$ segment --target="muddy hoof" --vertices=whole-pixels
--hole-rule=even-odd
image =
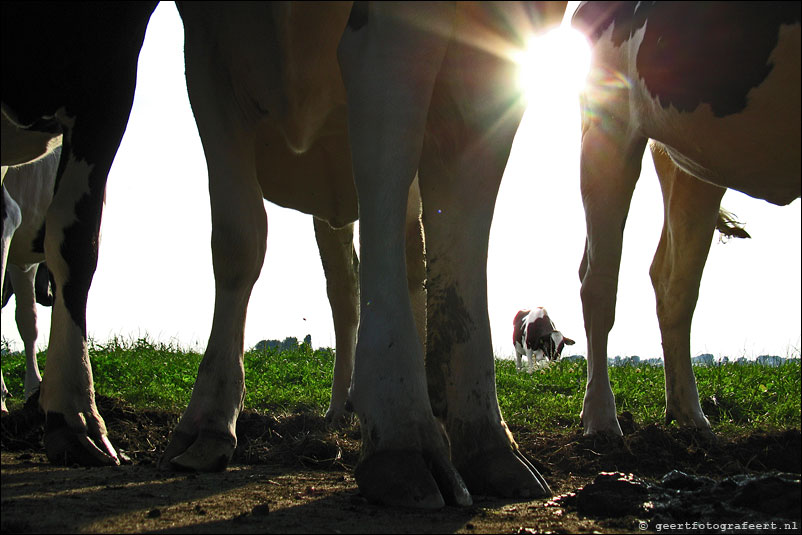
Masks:
[[[355,477],[361,493],[369,501],[386,505],[423,509],[440,509],[447,503],[451,505],[467,506],[473,504],[470,495],[462,479],[447,459],[438,457],[425,459],[423,453],[399,450],[376,452],[358,464],[355,471]]]
[[[163,470],[173,469],[183,471],[216,472],[225,470],[236,448],[236,437],[224,432],[206,430],[202,430],[197,434],[191,434],[175,430],[166,450],[159,462],[159,468]]]
[[[62,414],[50,412],[46,416],[44,443],[48,459],[51,463],[59,465],[68,465],[77,464],[81,466],[114,466],[120,464],[118,454],[106,435],[98,429],[84,428],[75,429],[70,427]]]
[[[552,496],[552,492],[546,481],[528,459],[518,449],[509,448],[484,453],[469,460],[458,467],[460,473],[463,477],[472,494],[509,498],[533,499]]]

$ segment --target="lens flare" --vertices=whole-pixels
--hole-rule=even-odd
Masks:
[[[575,99],[584,86],[589,69],[591,53],[589,43],[583,34],[565,25],[543,35],[531,38],[525,51],[521,52],[516,59],[520,66],[518,82],[521,90],[529,102],[542,99],[567,98]]]

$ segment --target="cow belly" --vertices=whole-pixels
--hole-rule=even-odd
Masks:
[[[276,204],[315,216],[326,221],[334,228],[340,228],[358,218],[357,200],[352,171],[344,110],[331,116],[324,130],[325,134],[314,142],[305,153],[298,154],[288,146],[282,133],[268,121],[261,123],[256,142],[256,164],[257,174],[264,198]]]
[[[714,147],[706,152],[703,146],[701,155],[694,158],[688,158],[685,153],[676,150],[672,147],[663,145],[666,151],[674,162],[686,172],[706,182],[740,191],[752,197],[765,200],[783,207],[800,197],[800,172],[798,154],[795,161],[787,161],[788,153],[763,152],[759,149],[744,155],[744,158],[733,158],[739,151],[723,146],[733,153],[729,157],[721,151],[722,147]],[[701,162],[711,162],[716,170],[712,170]]]

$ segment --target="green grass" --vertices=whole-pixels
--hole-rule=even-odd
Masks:
[[[701,403],[715,431],[725,432],[761,428],[799,428],[802,420],[800,405],[800,363],[797,359],[778,367],[732,363],[716,366],[694,366]],[[514,362],[497,360],[497,383],[502,414],[509,423],[545,430],[576,427],[580,425],[579,416],[582,406],[586,376],[586,363],[561,361],[532,374],[516,373]],[[630,411],[639,424],[664,423],[664,372],[662,367],[642,365],[610,367],[609,372],[618,411]]]
[[[800,364],[798,360],[779,367],[736,364],[694,368],[702,404],[716,431],[800,427]],[[168,344],[154,343],[146,339],[126,340],[116,338],[105,344],[92,342],[89,349],[97,394],[122,398],[137,408],[182,411],[188,403],[202,355]],[[259,410],[311,410],[323,413],[328,406],[334,354],[331,349],[312,350],[309,346],[301,345],[294,351],[267,350],[246,352],[244,362],[246,377],[245,408]],[[531,374],[517,372],[512,360],[496,360],[499,403],[505,418],[510,424],[546,431],[572,429],[578,427],[586,377],[586,362],[560,362]],[[643,365],[609,368],[618,411],[630,411],[639,424],[662,423],[664,410],[664,381],[662,368]],[[24,355],[20,353],[6,354],[7,345],[3,342],[3,370],[8,389],[17,396],[9,405],[20,402],[24,372]],[[40,368],[46,370],[46,353],[39,353]]]
[[[252,350],[245,353],[244,361],[246,389],[245,407],[260,410],[278,406],[287,410],[306,408],[322,412],[328,407],[331,385],[334,353],[331,348],[312,350],[307,344],[301,344],[296,351],[280,351],[276,348],[263,351]]]

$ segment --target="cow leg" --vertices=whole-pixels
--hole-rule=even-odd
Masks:
[[[91,365],[88,353],[86,315],[88,294],[97,264],[100,228],[107,176],[124,133],[133,100],[136,78],[136,62],[152,5],[144,5],[142,13],[130,13],[132,22],[136,14],[136,27],[127,27],[126,40],[109,44],[120,49],[112,69],[102,71],[103,84],[91,86],[103,89],[100,93],[82,100],[84,94],[72,95],[75,104],[60,108],[56,115],[63,128],[63,146],[57,174],[54,196],[46,214],[45,258],[52,277],[55,298],[52,308],[46,371],[40,387],[39,403],[46,416],[44,443],[49,460],[54,463],[89,465],[117,465],[121,461],[108,438],[104,420],[97,410]],[[97,113],[98,102],[103,102],[103,113]]]
[[[607,345],[609,332],[614,324],[616,298],[624,228],[633,192],[640,173],[641,160],[647,139],[634,136],[614,121],[596,122],[593,117],[606,116],[606,112],[597,116],[587,109],[584,115],[580,172],[582,197],[586,216],[587,236],[585,250],[579,272],[585,328],[588,340],[588,376],[581,417],[586,435],[602,432],[606,432],[621,436],[622,432],[617,420],[614,396],[610,385],[607,367]]]
[[[91,465],[120,464],[116,452],[108,439],[105,424],[96,407],[92,370],[87,350],[86,307],[88,293],[97,264],[99,230],[107,175],[124,130],[130,103],[118,104],[120,113],[107,116],[109,122],[102,125],[89,123],[80,131],[65,133],[56,191],[46,217],[45,253],[48,266],[53,276],[55,300],[53,305],[46,371],[40,389],[39,403],[46,416],[45,447],[50,461],[56,463]],[[74,146],[80,146],[80,156],[76,155]],[[131,99],[134,84],[130,79]],[[101,141],[99,133],[106,134]]]
[[[665,361],[666,424],[675,418],[680,425],[694,427],[712,438],[710,425],[700,406],[697,387],[691,365],[690,336],[693,313],[697,302],[700,283],[716,223],[721,199],[726,189],[698,180],[679,169],[660,146],[652,142],[651,147],[656,171],[661,183],[664,205],[664,224],[658,248],[651,266],[650,273],[655,293]]]
[[[353,243],[353,223],[339,229],[334,229],[327,222],[313,217],[315,234],[326,279],[328,299],[330,303],[335,330],[336,345],[330,405],[325,415],[327,422],[336,423],[342,420],[346,413],[345,407],[351,382],[359,316],[359,262]]]
[[[26,359],[26,370],[24,384],[25,398],[27,399],[39,389],[41,381],[41,377],[38,366],[35,344],[38,336],[34,282],[37,271],[38,264],[33,264],[25,271],[14,265],[8,265],[8,272],[16,298],[16,307],[15,316],[17,327],[24,344]]]
[[[327,283],[327,291],[335,328],[336,348],[331,401],[325,417],[328,422],[335,423],[345,416],[345,407],[351,382],[359,316],[359,261],[353,245],[353,223],[340,229],[333,229],[324,221],[313,218],[316,238]],[[417,177],[409,190],[406,220],[406,252],[408,288],[418,334],[421,340],[425,339],[426,305],[425,274],[425,250],[421,220],[421,201]]]
[[[215,305],[211,332],[188,406],[175,429],[160,462],[160,466],[200,471],[219,471],[226,467],[236,447],[236,422],[242,407],[245,391],[243,358],[246,311],[251,292],[261,270],[266,249],[267,221],[260,188],[256,179],[251,144],[224,129],[209,128],[209,110],[202,110],[193,100],[193,107],[208,163],[210,196],[212,212],[212,252],[215,281]]]
[[[528,367],[528,373],[531,374],[533,373],[536,360],[537,360],[537,352],[530,349],[527,349]]]
[[[428,126],[420,172],[427,254],[427,327],[426,366],[429,394],[435,415],[444,422],[451,442],[452,460],[472,493],[511,497],[532,497],[550,495],[550,487],[520,451],[501,415],[497,397],[494,360],[488,312],[486,270],[490,229],[497,192],[523,110],[523,106],[508,107],[516,95],[505,95],[495,86],[482,84],[468,73],[482,72],[483,82],[513,77],[513,66],[481,50],[451,45],[434,91],[430,117],[435,118]],[[531,367],[531,352],[526,350]]]
[[[455,8],[444,3],[356,3],[337,51],[348,97],[349,128],[360,217],[360,324],[350,399],[361,423],[362,453],[354,474],[362,494],[372,501],[421,508],[440,508],[447,502],[466,505],[472,502],[461,478],[449,461],[447,437],[433,415],[427,394],[422,348],[411,310],[405,266],[405,214],[409,190],[418,166],[431,90],[447,44]],[[437,32],[420,28],[419,21],[435,25]]]
[[[210,18],[202,5],[191,6],[178,5],[185,27],[185,60],[188,93],[207,162],[212,221],[211,245],[215,283],[215,301],[212,327],[206,350],[200,364],[190,401],[180,420],[160,461],[160,467],[202,471],[224,470],[236,448],[236,422],[242,407],[245,392],[243,359],[246,312],[252,289],[261,271],[266,250],[267,224],[261,189],[256,176],[254,138],[256,128],[265,108],[259,101],[264,85],[261,79],[247,79],[254,85],[246,86],[239,84],[238,72],[228,63],[230,55],[246,58],[242,61],[260,61],[237,51],[238,36],[226,33],[225,16],[239,16],[231,10],[216,18]],[[265,42],[251,44],[256,50],[267,50],[269,43],[267,32],[257,33],[250,28],[239,28],[247,34],[264,36]],[[263,65],[238,65],[247,72],[261,72]],[[243,23],[260,24],[256,17],[249,17]],[[220,28],[208,27],[221,20]]]
[[[0,198],[0,289],[4,288],[8,253],[11,241],[14,233],[21,223],[21,215],[20,208],[7,192],[5,187],[1,187]],[[10,395],[2,378],[2,372],[0,372],[0,380],[2,380],[0,387],[0,413],[8,413],[5,400]],[[4,178],[7,170],[7,166],[2,166],[2,177]]]
[[[7,262],[11,241],[16,230],[20,225],[22,221],[22,214],[19,206],[8,193],[4,186],[0,186],[0,289],[5,289],[5,282]],[[3,179],[8,168],[3,165]]]
[[[264,260],[267,232],[267,221],[260,188],[256,179],[252,156],[237,152],[250,146],[244,139],[230,146],[225,143],[237,140],[236,136],[207,130],[201,116],[206,117],[192,102],[207,157],[212,213],[212,251],[215,282],[215,303],[212,327],[207,347],[200,365],[189,404],[174,431],[159,466],[199,471],[217,471],[225,469],[236,447],[236,421],[241,411],[245,393],[243,357],[246,310],[252,289],[259,275]]]

